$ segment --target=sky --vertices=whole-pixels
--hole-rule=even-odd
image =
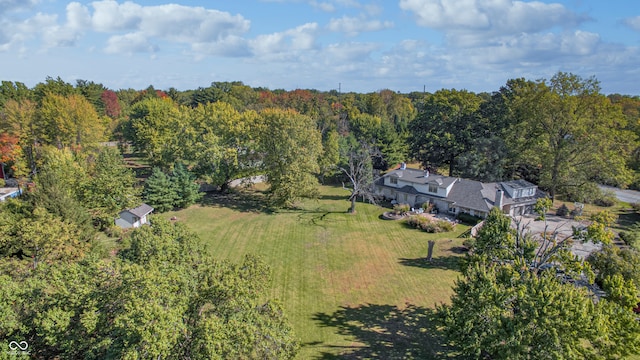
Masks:
[[[241,81],[249,86],[276,89],[310,89],[365,93],[388,89],[401,92],[464,89],[475,92],[495,92],[510,79],[523,78],[530,80],[549,79],[560,71],[599,79],[603,94],[640,95],[640,0],[567,0],[545,1],[481,0],[185,0],[97,0],[93,1],[43,0],[0,0],[0,80],[19,81],[31,87],[51,76],[74,84],[79,79],[94,81],[112,89],[174,88],[184,90],[207,86],[216,81]]]

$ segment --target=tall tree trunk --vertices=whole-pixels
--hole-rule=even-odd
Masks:
[[[349,213],[354,213],[357,211],[355,210],[356,204],[356,194],[353,194],[351,197],[351,206],[349,210]]]
[[[435,241],[433,240],[429,240],[428,243],[428,250],[427,261],[432,261],[433,252],[435,244]]]
[[[449,176],[455,176],[453,175],[455,164],[455,157],[452,155],[451,154],[449,161]]]

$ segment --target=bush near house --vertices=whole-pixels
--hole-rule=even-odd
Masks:
[[[557,209],[556,214],[557,216],[561,216],[563,217],[568,215],[569,213],[569,211],[568,207],[564,204],[563,204]]]
[[[397,215],[403,215],[409,211],[410,209],[410,205],[408,204],[396,204],[393,209],[393,213]]]
[[[457,219],[461,221],[463,223],[467,225],[471,225],[472,226],[478,224],[482,219],[476,216],[471,215],[467,213],[460,213],[457,215]]]
[[[433,233],[448,232],[453,230],[453,225],[449,221],[443,220],[433,220],[427,217],[416,215],[407,219],[407,224],[411,226],[422,230],[429,233]]]

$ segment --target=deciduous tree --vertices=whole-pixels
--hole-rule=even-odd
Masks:
[[[345,175],[349,182],[349,189],[351,193],[349,199],[351,203],[349,213],[356,213],[356,202],[358,197],[369,200],[372,203],[376,203],[373,188],[373,172],[372,157],[380,157],[380,153],[373,147],[365,143],[356,141],[352,136],[343,140],[341,148],[341,162],[339,166],[340,171]]]
[[[552,198],[575,188],[579,188],[590,182],[606,182],[624,184],[631,182],[630,174],[626,166],[627,157],[632,149],[633,139],[625,128],[626,122],[620,108],[611,104],[610,100],[600,93],[599,82],[594,78],[584,79],[577,75],[559,72],[549,81],[539,81],[533,86],[522,88],[517,101],[513,105],[523,122],[512,130],[523,140],[519,141],[525,145],[520,155],[523,161],[538,165],[540,172],[540,186],[548,190]]]
[[[291,359],[296,355],[298,344],[278,302],[263,297],[271,274],[266,265],[256,257],[248,256],[238,264],[213,259],[196,236],[184,227],[161,219],[155,219],[152,226],[134,230],[131,236],[131,247],[117,258],[104,261],[89,257],[72,264],[42,264],[22,278],[13,278],[0,273],[0,338],[3,343],[15,338],[28,340],[31,355],[40,358],[135,359],[139,358],[188,359],[232,358],[237,359]]]
[[[37,119],[43,132],[41,139],[44,143],[54,145],[60,148],[67,146],[75,146],[92,144],[104,139],[105,126],[104,121],[100,118],[95,109],[82,95],[75,94],[64,97],[64,96],[53,94],[48,94],[42,99],[42,103],[38,111]]]
[[[90,210],[94,219],[103,227],[111,224],[119,211],[136,206],[139,202],[139,191],[135,188],[136,180],[132,170],[125,166],[123,158],[116,148],[103,147],[98,151],[94,161],[89,164],[89,178],[83,187],[81,196],[83,204]]]
[[[269,192],[269,197],[273,206],[291,206],[296,199],[303,197],[314,197],[317,193],[318,180],[315,175],[319,172],[318,159],[322,150],[320,133],[316,129],[313,120],[292,110],[266,109],[260,113],[262,122],[259,129],[259,136],[260,148],[264,155],[264,167],[270,187]]]
[[[478,112],[482,99],[476,95],[467,91],[447,90],[440,90],[427,98],[424,108],[410,124],[410,141],[412,153],[426,168],[437,168],[447,164],[449,168],[449,175],[454,177],[457,173],[456,164],[458,157],[471,150],[475,140],[482,135],[477,128],[478,122]]]

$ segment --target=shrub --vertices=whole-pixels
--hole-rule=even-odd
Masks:
[[[471,215],[467,213],[460,213],[457,215],[457,219],[466,224],[471,226],[475,225],[481,221],[482,221],[482,219],[476,216]]]
[[[557,209],[556,214],[557,216],[561,216],[563,217],[568,215],[569,213],[569,211],[568,207],[564,204],[563,204]]]
[[[429,213],[434,209],[435,205],[434,203],[426,202],[421,205],[423,206],[421,206],[424,211],[424,212]]]
[[[583,210],[577,207],[570,211],[570,216],[574,218],[582,215]]]
[[[407,224],[411,226],[422,230],[429,233],[433,233],[448,232],[453,230],[453,225],[449,221],[443,220],[432,220],[426,217],[415,215],[417,216],[412,216],[407,220]]]
[[[614,205],[616,201],[616,197],[614,192],[610,190],[606,190],[601,192],[600,196],[597,197],[593,202],[595,205],[605,207],[610,207]]]
[[[592,203],[598,198],[602,196],[602,192],[598,186],[594,183],[587,183],[582,186],[576,187],[569,189],[565,194],[565,199],[568,201],[586,203]]]
[[[634,210],[636,212],[640,213],[640,203],[632,203],[631,206]]]
[[[463,246],[467,248],[468,249],[473,249],[471,248],[475,247],[476,239],[471,237],[466,239],[462,242]]]
[[[394,207],[393,212],[397,215],[402,215],[409,211],[410,209],[410,208],[409,204],[396,204]]]
[[[450,222],[446,220],[437,220],[436,223],[439,230],[435,232],[448,232],[453,231],[454,225]]]
[[[628,230],[619,232],[620,239],[627,245],[634,248],[638,248],[640,244],[640,224],[635,224],[630,226]]]
[[[415,215],[410,217],[407,220],[407,224],[413,227],[422,229],[422,224],[430,220],[425,217]]]
[[[104,229],[105,234],[110,237],[118,237],[118,238],[122,236],[123,230],[119,226],[113,225],[114,226],[110,226]]]

